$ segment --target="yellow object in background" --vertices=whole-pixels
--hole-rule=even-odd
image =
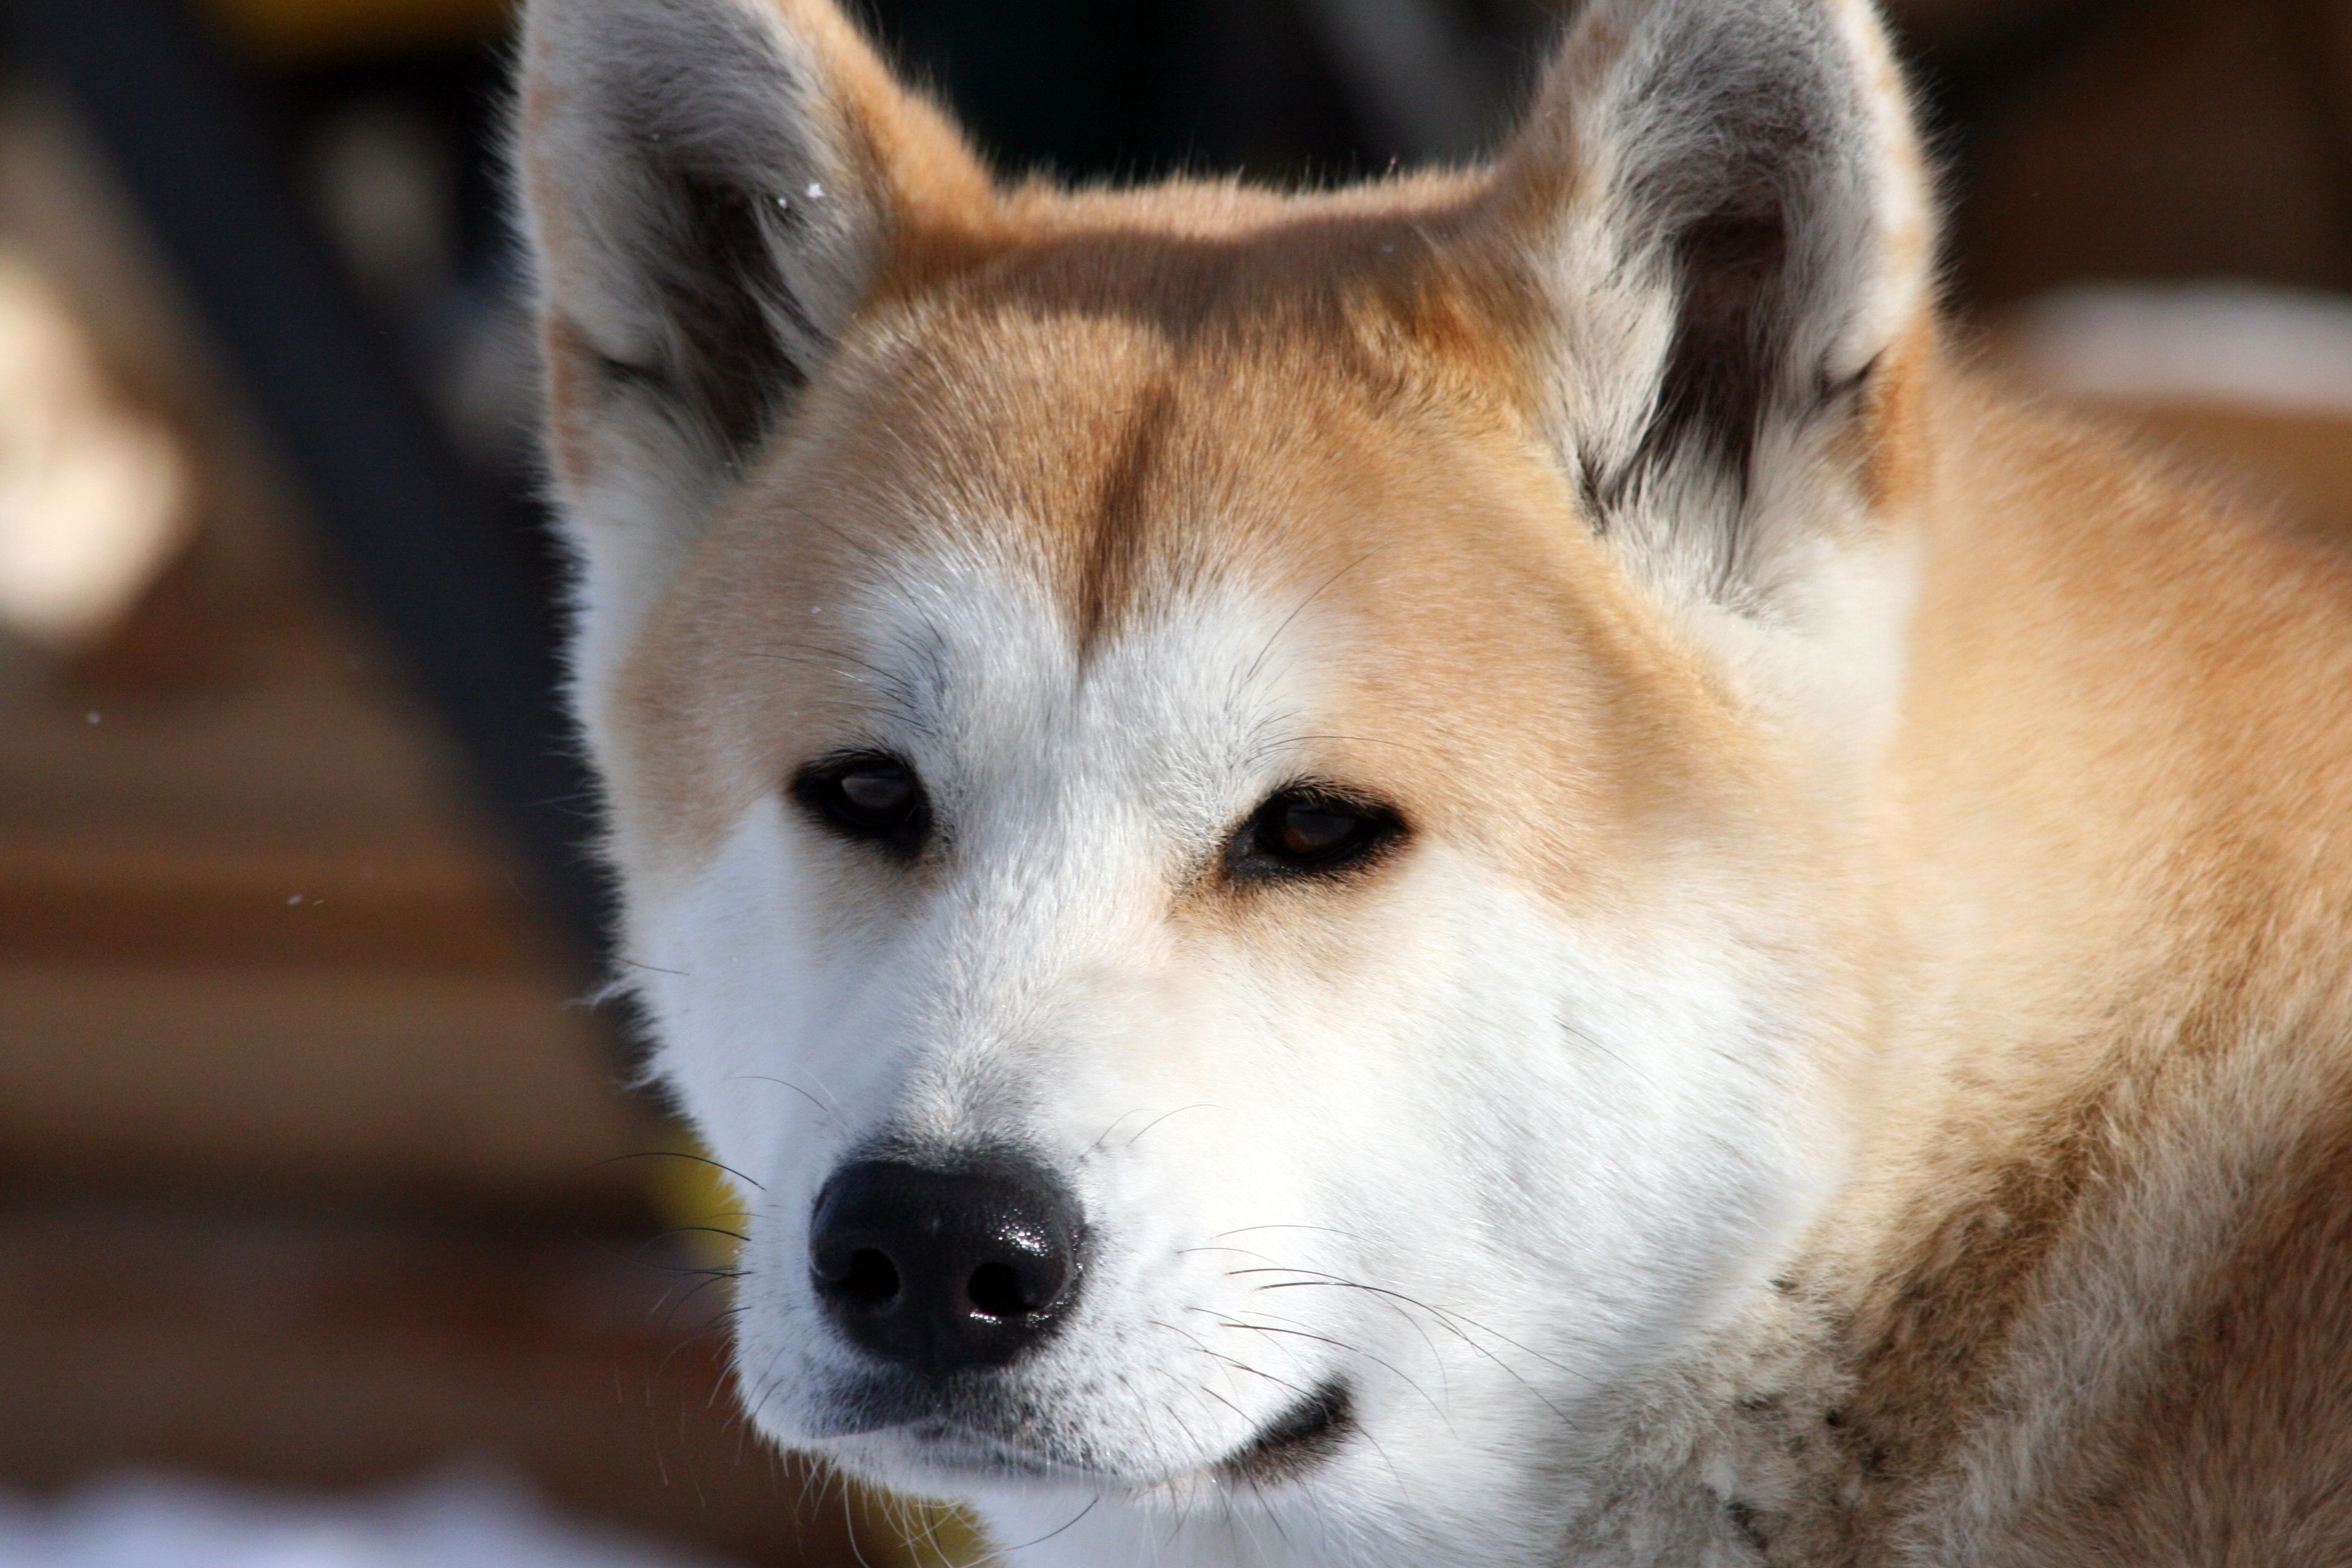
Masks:
[[[664,1156],[646,1162],[655,1168],[651,1173],[660,1211],[700,1267],[730,1270],[737,1263],[740,1244],[734,1237],[744,1230],[748,1202],[757,1194],[741,1191],[734,1178],[711,1161],[692,1133],[674,1123]]]
[[[248,51],[277,62],[307,62],[411,53],[457,46],[499,33],[511,10],[509,0],[205,0],[205,6],[225,36]]]

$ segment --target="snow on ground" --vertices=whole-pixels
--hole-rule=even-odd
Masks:
[[[461,1469],[372,1493],[335,1497],[250,1489],[178,1477],[132,1475],[93,1483],[58,1497],[36,1500],[0,1494],[0,1568],[717,1568],[716,1563],[557,1514],[522,1485],[497,1472]]]

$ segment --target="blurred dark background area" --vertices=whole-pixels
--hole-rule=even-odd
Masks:
[[[842,1491],[748,1439],[723,1381],[723,1287],[733,1201],[632,1078],[626,1020],[584,1001],[608,966],[592,803],[555,699],[558,565],[534,494],[531,344],[498,166],[510,18],[500,0],[0,0],[0,1560],[71,1563],[76,1535],[136,1507],[261,1540],[287,1509],[344,1508],[391,1542],[445,1514],[536,1542],[615,1530],[613,1563],[846,1563],[952,1560],[970,1550],[951,1524]],[[2023,380],[2141,424],[2314,531],[2352,538],[2352,0],[1889,0],[1948,177],[1949,288],[1981,349]],[[865,16],[908,70],[939,88],[1004,170],[1117,181],[1193,169],[1309,184],[1480,154],[1507,126],[1570,5],[1527,0],[874,0]]]

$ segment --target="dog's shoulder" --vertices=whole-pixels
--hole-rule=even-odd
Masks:
[[[1914,1561],[1983,1563],[2335,1563],[2352,1561],[2352,1019],[2330,1006],[2140,1079],[2126,1072],[2081,1126],[2084,1149],[2035,1260],[2007,1282],[2006,1327],[1976,1394],[1959,1404],[1932,1477],[1919,1476],[1895,1531]],[[1914,1311],[1933,1314],[1932,1297],[1916,1297]]]

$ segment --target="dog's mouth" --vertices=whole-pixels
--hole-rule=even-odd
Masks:
[[[962,1418],[969,1412],[943,1412],[929,1399],[894,1398],[877,1389],[868,1391],[854,1410],[830,1423],[818,1440],[835,1442],[891,1433],[920,1452],[926,1465],[948,1472],[1007,1479],[1066,1479],[1090,1469],[1085,1462],[1037,1446],[1034,1433],[1028,1441]],[[1345,1382],[1336,1378],[1317,1385],[1264,1426],[1246,1444],[1210,1467],[1209,1473],[1224,1482],[1258,1488],[1299,1479],[1340,1451],[1357,1428],[1352,1393]],[[1099,1472],[1103,1483],[1120,1485],[1116,1472]]]
[[[1335,1380],[1318,1385],[1262,1430],[1250,1444],[1218,1465],[1218,1473],[1228,1480],[1255,1485],[1294,1479],[1328,1459],[1343,1447],[1355,1426],[1351,1394],[1344,1383]]]

